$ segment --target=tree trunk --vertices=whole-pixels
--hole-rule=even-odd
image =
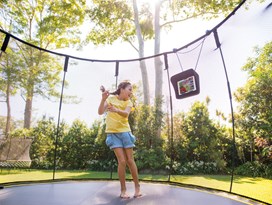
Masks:
[[[143,88],[144,102],[145,105],[149,105],[150,103],[150,96],[149,85],[148,76],[147,72],[146,65],[145,61],[140,61],[140,65],[142,77]]]
[[[6,98],[7,112],[6,125],[5,132],[5,136],[8,137],[10,133],[11,125],[11,113],[10,98],[10,91],[11,87],[9,81],[8,82],[6,93]]]
[[[140,24],[138,16],[138,10],[136,0],[133,0],[134,19],[135,27],[136,27],[136,31],[139,47],[139,58],[143,58],[144,56],[144,41],[142,37],[142,33],[141,31]],[[140,61],[140,66],[142,78],[143,87],[144,103],[145,105],[149,105],[150,103],[150,93],[149,88],[148,75],[145,61]]]
[[[27,93],[27,97],[25,106],[24,119],[24,128],[29,129],[30,129],[31,125],[32,112],[33,92],[32,90],[31,92],[29,92]]]
[[[155,96],[157,99],[161,99],[162,97],[162,87],[163,81],[162,62],[159,56],[154,59],[155,71],[155,84],[156,82],[155,89]],[[155,35],[154,44],[155,42],[154,49],[154,54],[156,55],[160,53],[160,31],[161,33],[160,24],[160,8],[161,4],[162,3],[158,2],[155,7],[155,14],[154,25]]]
[[[161,112],[162,110],[162,103],[158,103],[162,101],[162,93],[163,77],[162,62],[160,58],[161,57],[155,57],[154,61],[155,71],[155,105],[157,110],[155,118],[157,118],[154,120],[158,123],[157,138],[161,138],[161,129],[162,119],[160,114],[157,114]],[[160,30],[161,32],[160,25],[160,10],[161,2],[157,2],[155,6],[155,12],[154,25],[155,35],[154,44],[155,42],[154,49],[154,53],[155,55],[160,53]]]

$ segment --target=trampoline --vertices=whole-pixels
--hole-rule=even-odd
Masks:
[[[118,196],[120,193],[120,186],[118,181],[60,181],[62,182],[46,183],[39,183],[20,185],[7,186],[5,189],[0,190],[0,205],[15,205],[19,204],[22,205],[119,205],[126,204],[149,205],[157,204],[164,205],[197,205],[203,204],[208,205],[216,204],[225,205],[233,205],[258,204],[237,196],[219,192],[211,192],[195,189],[187,188],[165,184],[157,183],[142,182],[141,185],[143,196],[139,198],[122,199]],[[129,196],[133,196],[134,192],[133,182],[127,182],[127,188]]]

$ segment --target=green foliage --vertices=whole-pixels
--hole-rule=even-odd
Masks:
[[[241,150],[239,150],[240,146],[239,140],[237,137],[237,133],[236,135],[235,144],[233,144],[233,132],[232,128],[218,128],[220,133],[219,134],[220,141],[219,144],[218,148],[222,151],[223,155],[223,159],[226,164],[226,167],[231,168],[233,164],[234,167],[239,166],[243,161],[243,155],[241,154]],[[238,132],[235,129],[236,133]]]
[[[135,31],[131,23],[132,15],[131,8],[123,1],[94,1],[90,8],[88,12],[89,17],[91,22],[96,24],[96,26],[92,28],[86,40],[89,42],[90,41],[95,44],[111,44],[120,37],[123,38],[126,36],[127,38],[132,35],[135,35]]]
[[[163,170],[166,170],[166,157],[162,149],[158,148],[151,148],[149,149],[138,149],[135,155],[136,160],[139,171],[146,172],[150,172],[148,171],[155,172],[159,172]]]
[[[167,155],[175,161],[179,161],[182,162],[187,161],[187,160],[186,156],[187,152],[186,146],[187,147],[189,142],[185,134],[184,135],[183,123],[185,119],[185,113],[178,113],[173,116],[173,123],[174,121],[173,130],[173,139],[171,139],[170,132],[170,121],[168,125],[168,126],[164,132],[167,144],[166,147],[167,147],[166,151]],[[167,119],[168,121],[171,119]]]
[[[38,45],[43,48],[52,49],[63,48],[69,45],[74,44],[79,42],[79,30],[76,28],[83,23],[84,17],[85,1],[83,0],[78,1],[74,0],[68,2],[66,1],[33,1],[19,0],[21,1],[10,0],[6,6],[6,8],[9,12],[7,21],[9,24],[11,19],[12,26],[12,32],[16,34],[20,34],[24,36],[25,40],[36,45]]]
[[[117,160],[94,160],[88,161],[88,168],[89,170],[102,171],[112,171],[110,170],[114,171],[117,170],[117,165],[118,167]]]
[[[86,124],[78,120],[75,120],[70,128],[68,133],[64,137],[62,142],[61,161],[60,166],[67,169],[88,169],[104,171],[106,170],[110,170],[114,157],[113,152],[109,150],[105,143],[106,136],[105,131],[105,126],[102,122],[98,121],[94,122],[91,128],[88,128]]]
[[[217,17],[221,14],[226,15],[236,7],[241,1],[218,1],[214,0],[208,1],[197,1],[193,0],[185,1],[181,0],[161,1],[143,1],[109,0],[99,1],[101,0],[96,0],[92,2],[88,13],[90,21],[90,31],[85,40],[88,44],[91,40],[93,44],[111,44],[115,41],[120,40],[127,42],[138,52],[140,58],[145,57],[145,40],[154,39],[155,45],[154,51],[156,56],[160,51],[160,33],[163,28],[170,29],[174,24],[198,17],[210,19]],[[159,58],[155,58],[155,68],[156,72],[155,93],[156,97],[162,96],[162,86],[163,82],[162,73],[162,64]],[[148,77],[146,70],[146,66],[143,60],[140,65],[141,69],[145,104],[149,104],[150,99]],[[137,38],[138,45],[134,45]]]
[[[272,92],[271,94],[272,86],[272,72],[271,68],[272,56],[271,57],[272,49],[272,42],[268,42],[263,48],[255,48],[255,57],[250,57],[245,65],[244,64],[243,70],[247,72],[249,77],[247,82],[245,86],[238,89],[235,94],[236,100],[240,103],[239,107],[239,112],[237,124],[238,124],[240,130],[242,130],[241,137],[246,140],[251,144],[251,148],[255,158],[265,163],[271,163],[272,149],[272,116]]]
[[[61,151],[61,165],[63,168],[70,169],[82,169],[87,167],[87,161],[91,159],[92,153],[92,146],[93,148],[95,138],[94,137],[91,133],[90,129],[88,129],[86,124],[78,120],[75,120],[71,126],[69,130],[65,136],[63,137]]]
[[[95,44],[112,44],[115,40],[120,39],[129,42],[133,42],[133,40],[136,36],[136,27],[140,25],[141,31],[141,35],[144,40],[155,38],[154,27],[154,22],[155,20],[153,8],[155,3],[151,1],[149,2],[137,2],[138,13],[134,14],[133,4],[134,3],[122,0],[100,1],[95,0],[90,6],[88,13],[91,23],[95,23],[95,25],[90,25],[90,32],[86,40],[91,41]],[[157,16],[162,20],[161,27],[170,28],[172,24],[184,21],[198,16],[209,19],[217,17],[221,14],[225,15],[234,9],[234,7],[238,5],[239,1],[197,1],[193,0],[187,1],[176,0],[172,1],[160,1],[160,14]],[[135,15],[139,20],[139,25],[135,25]]]
[[[7,112],[6,122],[5,125],[5,129],[3,129],[3,132],[7,138],[13,128],[12,127],[12,110],[10,100],[11,96],[14,96],[18,91],[21,85],[20,86],[20,81],[23,77],[21,71],[20,73],[20,68],[23,64],[23,62],[22,58],[18,58],[18,54],[17,54],[19,50],[18,48],[14,48],[8,47],[5,51],[9,53],[9,55],[3,54],[0,59],[0,96],[3,97],[6,104]],[[11,40],[10,45],[14,42]]]
[[[11,118],[10,125],[11,125],[10,128],[10,133],[11,133],[17,129],[21,129],[19,128],[22,127],[23,123],[22,120],[17,120],[13,118]],[[0,133],[1,133],[0,135],[5,133],[6,126],[6,122],[7,118],[4,116],[0,116]]]
[[[265,171],[264,176],[266,176],[268,178],[272,179],[272,164],[269,164],[265,166]]]
[[[247,162],[240,166],[236,168],[234,173],[238,175],[254,177],[262,177],[271,178],[272,176],[272,166],[270,165],[268,166],[261,163],[257,161],[252,161],[254,162]]]
[[[212,162],[194,161],[190,161],[192,162],[182,163],[175,162],[173,168],[174,173],[179,174],[185,175],[202,174],[222,174],[226,172],[226,171],[220,164],[219,166],[216,162]]]
[[[9,55],[3,54],[1,58],[0,64],[1,62],[0,73],[1,77],[0,80],[0,91],[7,95],[7,94],[14,95],[19,87],[19,81],[22,76],[20,72],[20,68],[22,65],[22,59],[18,58],[17,51],[18,53],[18,48],[12,48],[8,47],[6,51],[7,53],[8,51]]]
[[[83,23],[85,12],[85,0],[78,1],[74,0],[70,1],[44,1],[10,0],[5,6],[0,8],[0,19],[3,20],[3,27],[14,35],[18,35],[22,39],[36,46],[47,49],[54,49],[63,48],[80,43],[80,39],[78,27]],[[32,106],[33,96],[38,95],[50,99],[50,97],[59,97],[56,87],[61,81],[59,75],[62,70],[62,63],[60,63],[58,58],[52,56],[40,50],[17,42],[8,46],[12,48],[13,52],[8,53],[9,59],[13,58],[19,60],[10,61],[8,65],[12,68],[12,73],[15,73],[17,66],[20,70],[19,75],[15,75],[19,79],[13,78],[14,88],[20,87],[26,102],[24,120],[24,128],[31,128]],[[19,66],[17,61],[20,61]]]
[[[88,169],[93,168],[99,170],[109,170],[112,163],[114,163],[113,159],[114,157],[106,146],[104,140],[101,136],[101,122],[95,122],[90,129],[86,124],[78,120],[74,121],[70,128],[65,123],[61,123],[58,132],[58,137],[57,134],[56,125],[52,118],[48,119],[43,117],[32,130],[25,129],[21,130],[16,130],[13,134],[14,136],[21,137],[28,136],[33,137],[33,142],[30,150],[30,154],[32,161],[32,167],[46,169],[53,168],[54,160],[56,136],[57,138],[57,155],[56,162],[57,168],[74,169]]]
[[[30,150],[30,157],[32,160],[32,165],[30,165],[34,168],[39,168],[48,169],[53,167],[54,161],[55,140],[56,136],[56,126],[52,118],[47,119],[43,117],[32,130],[32,134],[33,140]],[[60,126],[60,132],[59,137],[63,132],[63,128],[64,130],[65,125],[62,124],[62,126]]]
[[[11,132],[9,137],[14,138],[21,138],[32,137],[32,130],[28,129],[20,128],[19,129],[15,129],[15,130]]]
[[[158,130],[160,129],[158,121],[157,122],[158,117],[155,116],[159,115],[161,118],[161,114],[156,107],[147,105],[139,105],[136,110],[137,110],[137,113],[135,113],[135,118],[136,118],[134,126],[135,131],[134,132],[134,133],[137,138],[137,146],[143,149],[149,149],[153,147],[161,147],[162,145],[162,141],[158,136]]]
[[[159,136],[158,138],[158,133],[161,128],[161,122],[157,119],[163,119],[163,112],[159,109],[159,105],[155,106],[145,105],[142,104],[137,106],[135,110],[132,114],[133,119],[129,120],[133,122],[133,132],[137,139],[136,142],[136,150],[135,154],[138,167],[141,171],[156,170],[165,170],[167,164],[167,158],[165,154],[165,150],[163,145],[165,141]],[[157,104],[162,103],[159,101],[157,101]]]
[[[92,157],[92,159],[102,161],[110,161],[114,159],[114,155],[113,151],[109,150],[109,148],[107,147],[105,142],[106,138],[106,132],[105,134],[106,125],[105,123],[100,121],[96,121],[93,125],[92,129],[94,130],[93,134],[95,137],[94,149]]]
[[[183,146],[186,151],[187,159],[206,162],[211,161],[217,161],[222,160],[222,152],[220,148],[220,135],[219,131],[213,123],[211,119],[209,119],[209,115],[207,106],[203,103],[195,102],[192,106],[191,110],[187,114],[182,123],[183,123],[182,128],[181,126],[182,132],[185,137]]]
[[[210,118],[207,106],[210,100],[206,100],[206,104],[199,102],[195,102],[187,113],[178,113],[174,115],[173,138],[173,143],[171,146],[171,139],[168,139],[168,156],[172,156],[173,160],[173,171],[178,174],[192,174],[203,173],[207,174],[212,173],[224,173],[227,167],[231,166],[232,156],[232,140],[228,136],[225,128],[213,122]]]

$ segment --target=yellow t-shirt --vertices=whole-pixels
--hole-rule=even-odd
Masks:
[[[128,121],[128,117],[124,117],[116,113],[112,112],[108,112],[106,118],[106,133],[114,133],[129,132],[131,131],[130,126]],[[108,97],[107,101],[108,105],[112,105],[118,109],[123,110],[124,110],[128,107],[133,107],[133,105],[131,101],[129,100],[125,101],[121,100],[118,99],[116,95],[114,96],[112,96]]]

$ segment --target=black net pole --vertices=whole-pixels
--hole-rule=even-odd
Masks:
[[[0,59],[1,57],[3,52],[5,52],[9,42],[10,36],[11,35],[6,34],[4,41],[1,47],[0,55]],[[4,186],[0,184],[0,189],[4,189]]]
[[[59,135],[60,125],[60,120],[62,104],[63,95],[65,80],[66,75],[68,67],[69,58],[67,55],[65,59],[64,72],[62,84],[60,100],[59,107],[58,119],[57,128],[56,136],[55,141],[54,157],[53,174],[53,180],[55,179],[56,165],[57,151]]]
[[[116,61],[115,74],[116,81],[115,84],[115,88],[117,91],[118,84],[119,68],[119,61]],[[115,157],[113,153],[112,155],[112,151],[110,155],[111,160],[109,161],[111,161],[110,165],[111,163],[110,168],[110,179],[113,179],[113,169],[114,161]]]
[[[116,61],[115,74],[116,79],[116,83],[115,86],[117,90],[118,83],[119,69],[119,61]]]
[[[1,51],[3,51],[1,53],[6,51],[6,49],[8,45],[10,39],[10,35],[8,34],[6,34],[4,41],[1,47]]]
[[[167,54],[164,54],[165,69],[167,72],[168,85],[169,89],[170,106],[170,137],[170,152],[171,150],[170,157],[170,169],[168,177],[168,182],[170,182],[171,178],[172,171],[173,165],[173,105],[172,100],[171,87],[169,71],[168,61]]]
[[[232,97],[232,95],[229,80],[227,70],[225,63],[224,57],[223,54],[221,47],[221,46],[218,35],[216,28],[213,32],[217,48],[219,49],[223,65],[225,74],[226,77],[228,90],[230,103],[231,110],[232,122],[232,136],[233,134],[232,143],[232,159],[231,163],[232,163],[231,177],[231,181],[230,188],[229,192],[232,192],[233,179],[234,171],[235,149],[235,124],[233,108]]]

